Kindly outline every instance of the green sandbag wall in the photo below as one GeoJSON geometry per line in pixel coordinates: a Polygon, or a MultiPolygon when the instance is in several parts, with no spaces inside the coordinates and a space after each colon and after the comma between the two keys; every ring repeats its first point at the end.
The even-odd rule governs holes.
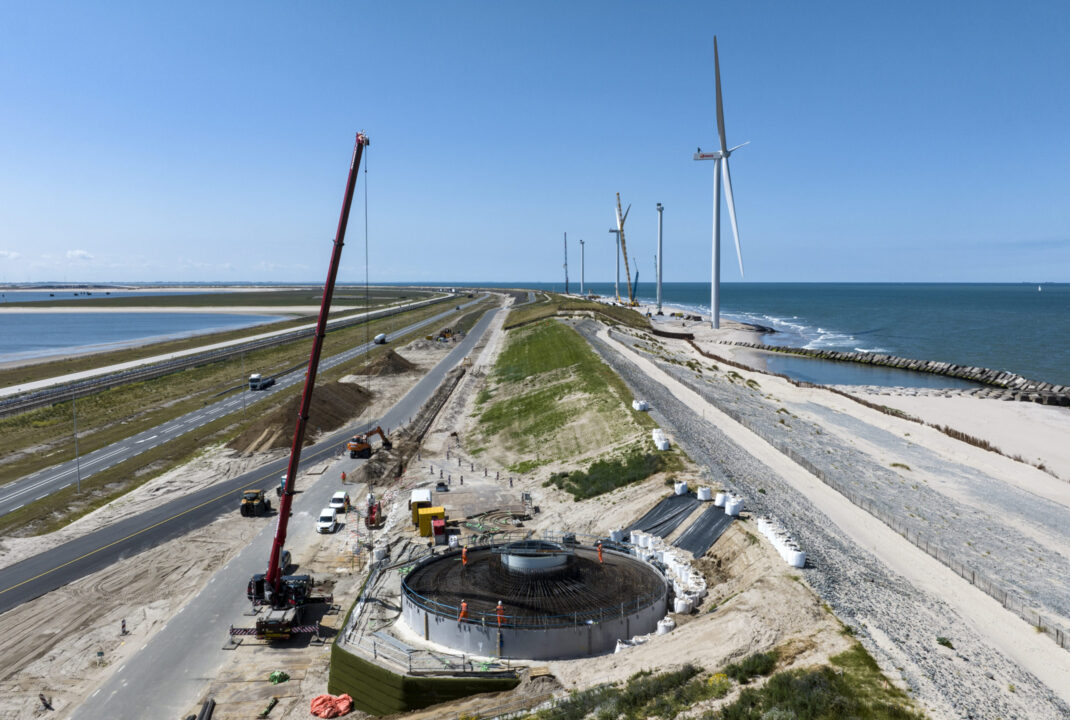
{"type": "Polygon", "coordinates": [[[346,693],[352,697],[356,708],[364,712],[377,716],[410,711],[480,693],[508,691],[519,685],[519,679],[514,677],[414,677],[395,674],[372,662],[356,656],[343,649],[336,641],[332,646],[330,669],[327,690],[332,694],[346,693]]]}

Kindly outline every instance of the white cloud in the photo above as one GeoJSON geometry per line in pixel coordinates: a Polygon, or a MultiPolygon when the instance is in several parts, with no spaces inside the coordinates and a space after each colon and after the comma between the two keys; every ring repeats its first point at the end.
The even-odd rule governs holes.
{"type": "Polygon", "coordinates": [[[17,259],[22,256],[19,252],[13,251],[0,250],[0,259],[13,260],[17,259]]]}
{"type": "Polygon", "coordinates": [[[92,260],[94,256],[85,250],[77,249],[75,250],[68,250],[65,257],[69,260],[92,260]]]}

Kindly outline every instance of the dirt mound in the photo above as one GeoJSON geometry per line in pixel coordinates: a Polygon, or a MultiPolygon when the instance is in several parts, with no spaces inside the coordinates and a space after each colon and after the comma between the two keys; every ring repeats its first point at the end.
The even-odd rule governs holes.
{"type": "Polygon", "coordinates": [[[390,348],[384,354],[380,355],[364,366],[356,374],[363,375],[379,376],[400,374],[417,369],[416,365],[399,355],[390,348]]]}
{"type": "Polygon", "coordinates": [[[419,339],[410,343],[402,349],[413,351],[417,351],[422,352],[436,349],[439,345],[435,342],[424,339],[419,339]]]}
{"type": "MultiPolygon", "coordinates": [[[[373,397],[373,393],[358,384],[332,382],[315,387],[305,435],[305,445],[311,444],[316,435],[322,432],[334,430],[343,425],[369,405],[373,397]]],[[[245,453],[251,453],[290,447],[293,437],[300,401],[299,395],[280,405],[276,406],[262,416],[231,442],[227,447],[245,453]]]]}

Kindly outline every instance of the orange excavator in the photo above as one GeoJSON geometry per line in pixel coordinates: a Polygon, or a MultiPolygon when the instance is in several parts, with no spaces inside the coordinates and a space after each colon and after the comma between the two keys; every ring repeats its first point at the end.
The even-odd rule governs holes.
{"type": "Polygon", "coordinates": [[[378,426],[366,433],[356,435],[347,442],[346,448],[350,454],[350,458],[370,458],[372,453],[372,447],[370,443],[370,437],[377,434],[381,438],[382,446],[386,449],[392,449],[392,443],[386,436],[382,428],[378,426]]]}

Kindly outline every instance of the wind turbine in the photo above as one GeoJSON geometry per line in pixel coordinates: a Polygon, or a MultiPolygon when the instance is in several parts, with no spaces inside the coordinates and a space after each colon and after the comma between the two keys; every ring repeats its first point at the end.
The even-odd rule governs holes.
{"type": "Polygon", "coordinates": [[[741,275],[744,275],[738,230],[728,160],[732,152],[749,143],[749,141],[732,148],[727,147],[724,119],[716,35],[714,39],[715,63],[717,124],[721,150],[713,152],[702,152],[700,147],[693,157],[694,160],[714,160],[713,211],[713,248],[711,294],[711,323],[713,328],[719,328],[720,294],[720,185],[722,178],[725,186],[726,199],[734,237],[741,275]]]}

